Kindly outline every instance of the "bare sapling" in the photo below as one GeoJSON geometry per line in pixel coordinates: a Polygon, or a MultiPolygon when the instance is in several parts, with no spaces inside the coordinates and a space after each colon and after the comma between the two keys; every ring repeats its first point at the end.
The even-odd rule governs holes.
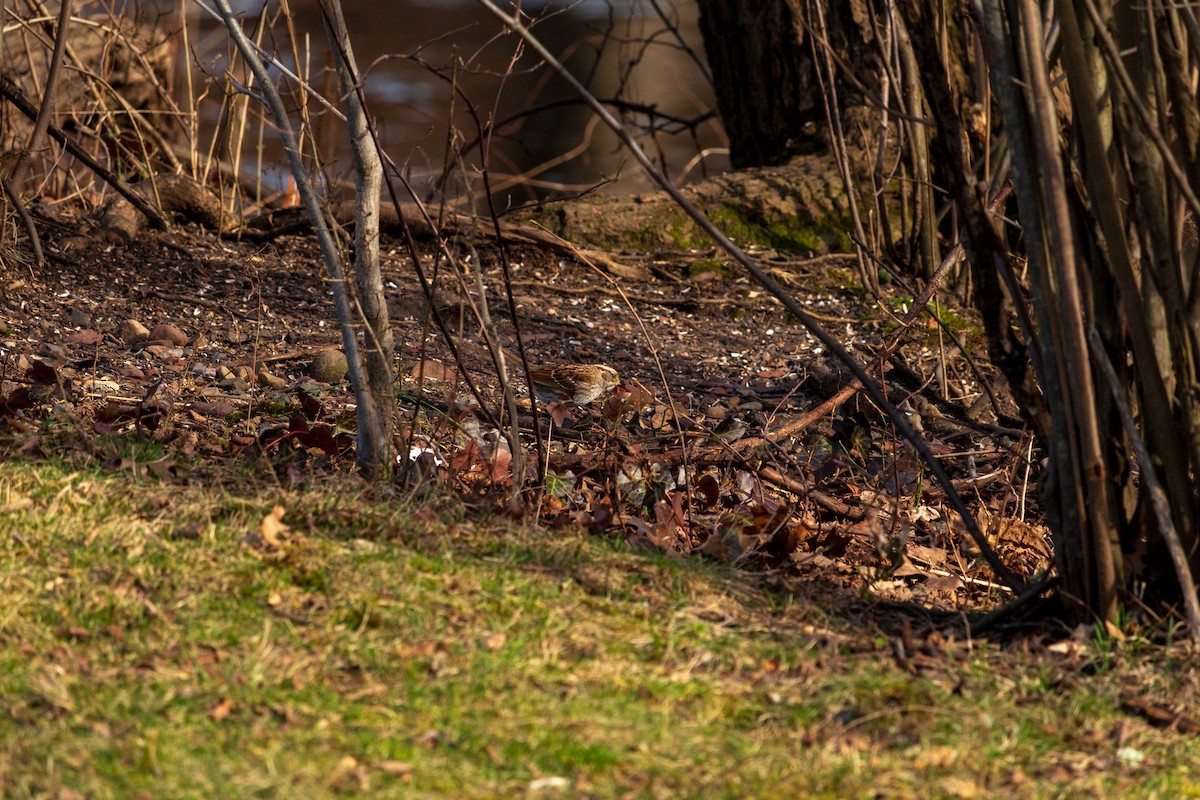
{"type": "Polygon", "coordinates": [[[371,434],[365,438],[361,431],[362,419],[360,415],[359,464],[373,473],[389,471],[394,452],[390,434],[395,407],[393,372],[394,340],[383,290],[379,248],[380,208],[383,167],[367,115],[358,72],[339,0],[321,0],[321,7],[340,82],[350,135],[356,182],[355,223],[355,266],[357,311],[364,323],[365,344],[364,355],[367,382],[372,401],[371,434]],[[372,448],[365,459],[363,449],[372,448]]]}
{"type": "MultiPolygon", "coordinates": [[[[215,6],[235,45],[260,84],[262,93],[261,100],[267,107],[279,131],[297,189],[315,233],[330,279],[344,351],[357,407],[357,461],[360,471],[366,476],[377,478],[391,471],[391,461],[380,463],[379,456],[390,448],[390,416],[384,416],[369,383],[356,329],[359,316],[355,314],[355,305],[361,305],[359,298],[353,296],[346,278],[342,255],[334,239],[319,200],[302,162],[293,128],[281,98],[254,46],[249,40],[226,0],[215,0],[215,6]]],[[[380,281],[377,267],[374,280],[380,281]]]]}

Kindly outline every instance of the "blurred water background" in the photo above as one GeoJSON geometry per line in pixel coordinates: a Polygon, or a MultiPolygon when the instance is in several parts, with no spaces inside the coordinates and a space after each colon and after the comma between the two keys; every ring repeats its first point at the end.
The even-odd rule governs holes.
{"type": "MultiPolygon", "coordinates": [[[[427,198],[480,196],[479,126],[497,121],[488,161],[494,195],[502,206],[576,193],[603,183],[601,191],[629,193],[649,189],[651,184],[613,136],[577,98],[569,86],[526,51],[512,64],[519,40],[472,0],[341,0],[348,28],[383,146],[427,198]],[[446,182],[439,179],[453,162],[459,167],[446,182]]],[[[638,139],[671,177],[686,182],[727,168],[693,4],[687,0],[553,0],[522,4],[540,38],[598,97],[623,103],[609,107],[631,123],[656,129],[638,139]]],[[[328,99],[338,96],[317,2],[311,0],[233,3],[253,39],[328,99]]],[[[242,80],[244,73],[220,23],[191,0],[162,0],[157,9],[166,24],[187,15],[187,52],[179,60],[192,68],[191,79],[178,84],[181,95],[198,99],[203,141],[210,141],[223,120],[232,120],[233,106],[220,103],[220,85],[227,70],[242,80]]],[[[241,172],[261,175],[265,187],[279,187],[286,173],[274,130],[247,125],[239,148],[226,127],[219,147],[227,158],[240,151],[241,172]]],[[[308,102],[309,118],[319,157],[334,178],[349,178],[344,127],[317,102],[308,102]]],[[[294,82],[283,80],[293,109],[301,103],[294,82]]]]}

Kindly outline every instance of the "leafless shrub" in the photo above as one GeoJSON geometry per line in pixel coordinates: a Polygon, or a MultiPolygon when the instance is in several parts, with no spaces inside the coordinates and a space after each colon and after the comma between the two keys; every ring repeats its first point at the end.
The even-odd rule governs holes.
{"type": "MultiPolygon", "coordinates": [[[[944,242],[962,239],[974,297],[984,319],[992,361],[1000,367],[1049,460],[1039,496],[1054,527],[1063,598],[1081,615],[1116,620],[1121,604],[1141,603],[1160,612],[1180,602],[1193,638],[1200,638],[1200,611],[1193,578],[1200,561],[1195,525],[1200,506],[1200,407],[1196,392],[1196,278],[1200,264],[1194,230],[1200,210],[1200,113],[1196,98],[1200,29],[1194,7],[1156,3],[1135,7],[1098,0],[974,3],[968,9],[906,1],[856,5],[868,13],[867,38],[877,50],[851,64],[823,42],[844,84],[857,88],[857,110],[831,103],[831,114],[874,114],[874,163],[863,163],[851,177],[873,192],[869,245],[913,275],[926,273],[944,242]],[[1008,176],[1013,180],[1020,235],[988,216],[985,203],[1008,176]]],[[[827,4],[813,0],[808,21],[819,32],[819,13],[827,4]]]]}

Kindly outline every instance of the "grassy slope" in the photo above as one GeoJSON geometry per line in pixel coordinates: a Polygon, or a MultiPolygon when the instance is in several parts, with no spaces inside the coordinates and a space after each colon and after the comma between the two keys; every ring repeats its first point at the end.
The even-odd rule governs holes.
{"type": "MultiPolygon", "coordinates": [[[[572,531],[544,532],[366,500],[349,481],[299,493],[260,491],[246,496],[43,464],[0,461],[0,790],[4,797],[513,797],[676,797],[1047,796],[1200,794],[1200,751],[1189,738],[1158,732],[1116,711],[1115,696],[1137,659],[1111,644],[1101,674],[1085,678],[1052,662],[991,649],[956,650],[926,677],[912,677],[894,666],[887,643],[803,604],[762,594],[711,564],[623,551],[619,545],[572,531]],[[288,508],[289,538],[279,549],[245,544],[276,501],[288,508]]],[[[1184,679],[1163,664],[1136,679],[1169,687],[1184,679]]]]}

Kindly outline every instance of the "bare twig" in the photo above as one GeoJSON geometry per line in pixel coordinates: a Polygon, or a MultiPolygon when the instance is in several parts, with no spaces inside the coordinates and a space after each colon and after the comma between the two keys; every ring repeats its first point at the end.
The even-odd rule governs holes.
{"type": "Polygon", "coordinates": [[[889,416],[903,437],[912,443],[946,491],[952,505],[962,518],[966,528],[997,577],[1016,592],[1020,593],[1024,585],[1001,561],[974,520],[961,497],[954,489],[951,480],[926,443],[913,429],[906,417],[889,401],[880,387],[834,337],[818,324],[782,286],[712,223],[648,158],[621,123],[579,82],[529,30],[517,15],[507,14],[491,0],[476,1],[524,40],[553,69],[561,75],[614,132],[650,177],[711,237],[738,262],[857,377],[875,404],[889,416]]]}
{"type": "Polygon", "coordinates": [[[365,378],[363,360],[358,345],[341,256],[303,164],[288,114],[269,74],[226,0],[213,0],[231,38],[260,83],[269,110],[279,131],[300,196],[314,228],[331,281],[343,345],[359,415],[360,431],[371,424],[371,419],[362,419],[373,407],[365,378]]]}
{"type": "MultiPolygon", "coordinates": [[[[19,181],[32,153],[41,147],[41,140],[46,136],[50,118],[53,114],[56,106],[57,93],[56,88],[61,72],[63,55],[68,39],[68,29],[72,4],[72,0],[61,0],[56,32],[50,65],[47,73],[41,107],[38,112],[33,129],[25,148],[20,154],[11,174],[19,181]]],[[[40,252],[40,244],[36,247],[40,252]]]]}
{"type": "MultiPolygon", "coordinates": [[[[47,130],[50,136],[66,148],[68,152],[130,202],[147,217],[153,227],[161,230],[167,227],[166,219],[140,193],[134,190],[98,162],[55,125],[49,123],[47,130]]],[[[18,86],[6,76],[0,74],[0,95],[6,98],[23,114],[32,120],[36,118],[38,112],[32,103],[18,86]]]]}
{"type": "Polygon", "coordinates": [[[1095,327],[1090,327],[1088,337],[1093,363],[1097,364],[1107,380],[1112,397],[1120,415],[1122,425],[1134,448],[1141,471],[1142,484],[1149,497],[1159,528],[1174,566],[1182,594],[1190,636],[1193,642],[1200,643],[1200,601],[1186,552],[1173,519],[1169,499],[1159,478],[1152,459],[1134,421],[1128,400],[1105,349],[1100,335],[1095,327]]]}
{"type": "Polygon", "coordinates": [[[45,265],[45,258],[36,226],[31,216],[18,195],[8,177],[2,177],[0,181],[4,194],[20,219],[30,240],[30,244],[36,263],[40,266],[45,265]]]}

